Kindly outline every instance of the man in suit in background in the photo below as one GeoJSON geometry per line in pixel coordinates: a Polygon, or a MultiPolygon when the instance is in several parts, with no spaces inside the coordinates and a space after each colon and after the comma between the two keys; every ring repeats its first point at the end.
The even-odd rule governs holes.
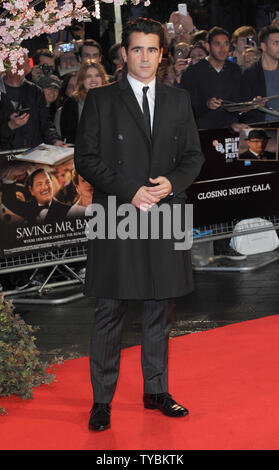
{"type": "MultiPolygon", "coordinates": [[[[75,167],[78,173],[94,187],[94,202],[102,206],[107,217],[109,212],[109,196],[116,197],[117,206],[133,207],[139,219],[142,211],[165,202],[172,211],[174,203],[185,207],[185,191],[199,174],[203,161],[197,129],[193,118],[189,96],[186,91],[168,87],[157,82],[156,73],[162,58],[164,31],[160,23],[150,19],[137,18],[123,28],[122,53],[128,72],[119,82],[90,91],[87,96],[79,127],[75,150],[75,167]]],[[[94,314],[94,322],[91,339],[90,360],[94,401],[88,427],[96,432],[110,428],[110,404],[114,394],[119,372],[123,318],[129,299],[143,300],[141,353],[144,388],[143,402],[145,408],[158,409],[167,416],[176,417],[187,416],[188,410],[175,402],[168,392],[168,343],[174,298],[185,295],[192,290],[192,275],[190,251],[174,251],[173,239],[165,239],[160,232],[159,239],[154,239],[110,237],[106,231],[106,238],[89,239],[85,289],[85,295],[97,297],[98,307],[94,314]]],[[[116,224],[121,221],[121,216],[117,213],[116,224]]]]}
{"type": "Polygon", "coordinates": [[[53,223],[60,222],[66,219],[67,214],[69,210],[69,206],[60,202],[54,198],[52,180],[50,175],[44,168],[38,168],[29,175],[26,181],[26,189],[25,193],[30,195],[29,200],[23,200],[17,197],[16,177],[22,173],[22,166],[13,166],[2,179],[2,201],[5,206],[14,213],[22,217],[29,225],[36,225],[42,223],[53,223]]]}
{"type": "Polygon", "coordinates": [[[248,136],[245,140],[247,140],[248,150],[243,153],[239,155],[239,159],[268,160],[276,160],[276,153],[265,150],[265,149],[270,138],[263,129],[254,129],[249,132],[248,136]]]}

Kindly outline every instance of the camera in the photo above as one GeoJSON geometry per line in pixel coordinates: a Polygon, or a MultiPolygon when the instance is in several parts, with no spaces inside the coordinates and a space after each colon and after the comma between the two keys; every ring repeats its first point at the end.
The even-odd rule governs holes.
{"type": "Polygon", "coordinates": [[[166,27],[169,34],[170,33],[175,34],[174,24],[172,23],[166,23],[166,27]]]}
{"type": "Polygon", "coordinates": [[[53,73],[54,71],[54,67],[50,65],[45,63],[46,64],[43,64],[39,65],[39,67],[42,71],[44,75],[49,75],[53,73]]]}

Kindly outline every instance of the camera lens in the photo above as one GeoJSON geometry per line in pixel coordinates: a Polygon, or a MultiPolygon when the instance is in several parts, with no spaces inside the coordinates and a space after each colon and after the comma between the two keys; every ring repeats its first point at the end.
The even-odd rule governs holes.
{"type": "Polygon", "coordinates": [[[42,71],[44,75],[48,75],[52,73],[54,70],[53,66],[46,64],[41,64],[39,67],[42,71]]]}

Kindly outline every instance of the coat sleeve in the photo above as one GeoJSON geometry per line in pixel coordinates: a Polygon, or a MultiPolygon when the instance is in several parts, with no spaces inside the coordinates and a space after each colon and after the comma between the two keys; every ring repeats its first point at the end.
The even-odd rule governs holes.
{"type": "Polygon", "coordinates": [[[119,172],[114,169],[109,167],[101,157],[100,132],[100,121],[99,110],[96,102],[95,91],[91,90],[87,95],[78,127],[77,136],[75,144],[75,152],[74,157],[75,167],[78,173],[98,190],[107,195],[114,195],[118,197],[121,202],[130,202],[140,187],[139,183],[123,176],[119,172]]]}
{"type": "MultiPolygon", "coordinates": [[[[260,62],[254,64],[243,72],[241,80],[240,93],[240,101],[244,102],[247,101],[251,101],[257,96],[266,97],[266,87],[264,73],[260,62]]],[[[252,110],[242,115],[242,121],[248,123],[264,122],[265,116],[263,112],[256,110],[252,110]]]]}
{"type": "Polygon", "coordinates": [[[171,183],[174,196],[186,190],[194,181],[199,174],[204,161],[204,157],[201,148],[199,136],[192,110],[189,96],[187,92],[183,92],[184,98],[180,100],[180,111],[182,118],[181,138],[181,143],[179,163],[177,165],[174,170],[165,175],[171,183]]]}
{"type": "Polygon", "coordinates": [[[73,98],[69,97],[65,101],[62,107],[61,112],[60,125],[62,138],[65,139],[66,137],[66,142],[74,144],[75,142],[76,135],[78,124],[78,103],[73,98]]]}
{"type": "Polygon", "coordinates": [[[188,67],[184,72],[181,79],[180,87],[188,92],[191,98],[191,104],[196,117],[198,117],[207,114],[209,111],[206,104],[206,100],[202,100],[199,91],[197,84],[197,79],[195,71],[196,69],[192,67],[188,67]]]}
{"type": "Polygon", "coordinates": [[[2,92],[0,102],[0,148],[4,150],[4,149],[8,149],[12,148],[12,141],[14,137],[15,131],[11,130],[8,125],[9,120],[11,115],[14,111],[10,102],[7,98],[5,93],[2,92]]]}

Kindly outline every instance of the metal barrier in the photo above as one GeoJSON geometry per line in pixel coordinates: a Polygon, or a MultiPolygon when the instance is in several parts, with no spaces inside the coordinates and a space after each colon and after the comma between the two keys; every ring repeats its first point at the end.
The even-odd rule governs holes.
{"type": "Polygon", "coordinates": [[[76,264],[86,261],[87,253],[87,249],[86,245],[79,245],[62,249],[43,251],[6,257],[0,260],[0,274],[7,274],[30,270],[34,270],[25,285],[8,291],[3,291],[2,295],[13,298],[14,303],[53,304],[59,304],[69,302],[84,297],[81,292],[57,299],[43,298],[30,298],[28,295],[32,293],[41,296],[48,293],[55,288],[74,286],[83,286],[84,282],[84,277],[77,270],[77,266],[70,267],[69,264],[76,264]],[[49,267],[52,267],[51,271],[40,276],[40,271],[44,270],[49,267]],[[58,275],[63,278],[54,282],[49,282],[58,275]],[[27,296],[26,298],[18,297],[23,294],[27,296]]]}
{"type": "MultiPolygon", "coordinates": [[[[84,282],[84,275],[80,273],[80,268],[78,264],[86,261],[87,255],[87,244],[82,244],[63,249],[49,250],[6,257],[0,260],[0,274],[14,273],[29,270],[33,271],[26,284],[13,290],[2,292],[2,295],[13,298],[14,303],[44,304],[55,305],[72,301],[83,297],[82,291],[65,297],[52,299],[48,295],[55,288],[75,286],[83,288],[84,282]],[[48,267],[52,267],[51,271],[47,274],[39,276],[40,272],[48,267]],[[58,274],[62,279],[53,282],[49,282],[58,274]],[[35,298],[30,297],[30,294],[35,294],[35,298]],[[70,268],[69,264],[75,265],[70,268]],[[42,297],[46,294],[46,298],[42,297]]],[[[233,271],[244,272],[253,270],[264,266],[279,259],[279,249],[274,251],[255,255],[251,255],[245,260],[241,262],[234,262],[218,256],[213,256],[207,264],[199,266],[193,265],[193,271],[233,271]]],[[[214,224],[199,228],[199,232],[200,236],[196,236],[193,241],[194,246],[198,246],[203,243],[213,243],[213,241],[259,232],[275,229],[279,229],[279,218],[275,216],[264,218],[273,224],[271,227],[261,226],[253,227],[247,225],[247,230],[242,230],[241,233],[234,233],[234,223],[214,224]]]]}
{"type": "MultiPolygon", "coordinates": [[[[247,259],[239,261],[233,261],[221,256],[212,256],[205,265],[198,266],[194,264],[193,269],[195,271],[230,271],[245,272],[255,270],[273,262],[279,259],[279,248],[273,251],[247,256],[247,259]]],[[[200,236],[194,239],[194,244],[208,243],[228,238],[236,237],[250,234],[279,229],[279,216],[262,217],[265,220],[272,223],[268,228],[263,222],[263,226],[257,224],[256,227],[251,224],[247,224],[246,228],[237,233],[234,230],[235,224],[231,222],[229,223],[217,224],[209,225],[199,228],[200,236]]]]}

